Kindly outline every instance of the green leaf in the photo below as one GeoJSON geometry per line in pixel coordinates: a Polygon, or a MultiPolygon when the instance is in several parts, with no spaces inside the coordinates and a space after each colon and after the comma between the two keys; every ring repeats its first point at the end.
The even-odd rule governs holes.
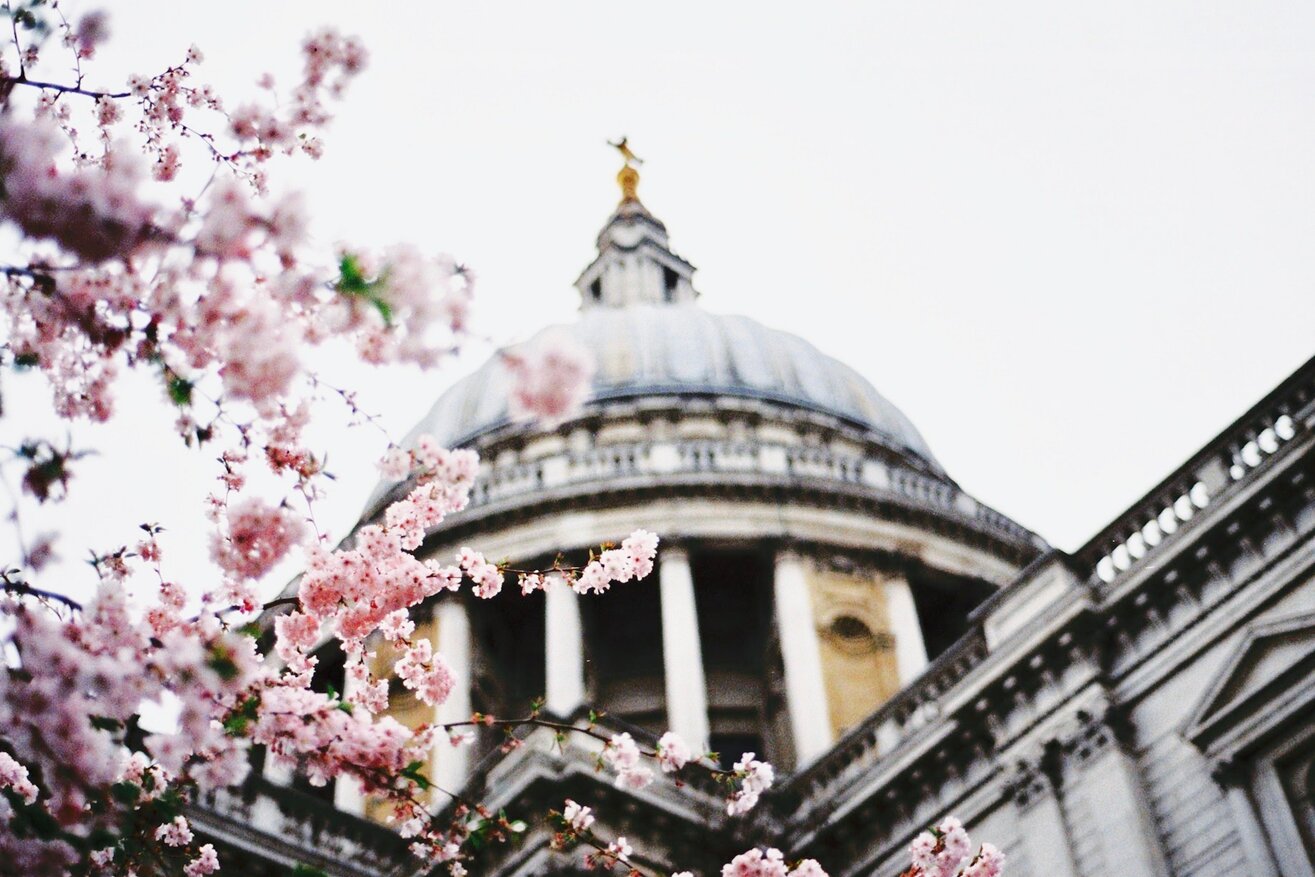
{"type": "Polygon", "coordinates": [[[348,295],[364,295],[368,293],[371,285],[362,272],[358,259],[354,254],[344,253],[340,260],[340,275],[334,289],[348,295]]]}
{"type": "Polygon", "coordinates": [[[139,787],[133,783],[121,781],[114,784],[110,787],[111,794],[117,802],[127,805],[131,805],[135,803],[140,796],[141,791],[139,787]]]}
{"type": "Polygon", "coordinates": [[[417,784],[423,790],[428,790],[433,784],[421,773],[424,763],[419,760],[410,762],[401,772],[401,776],[411,780],[417,784]]]}
{"type": "Polygon", "coordinates": [[[302,863],[297,863],[289,873],[291,877],[328,877],[327,873],[321,869],[302,863]]]}
{"type": "Polygon", "coordinates": [[[171,373],[167,380],[167,389],[170,400],[179,407],[184,407],[191,404],[194,385],[191,381],[171,373]]]}
{"type": "Polygon", "coordinates": [[[383,294],[388,285],[386,272],[372,280],[366,277],[356,256],[346,252],[340,259],[338,279],[334,285],[334,289],[341,294],[350,297],[363,299],[373,305],[378,311],[386,324],[391,325],[393,317],[392,306],[383,294]]]}
{"type": "Polygon", "coordinates": [[[245,736],[249,724],[256,719],[259,705],[259,697],[250,697],[243,700],[225,719],[223,723],[224,730],[231,736],[238,737],[245,736]]]}

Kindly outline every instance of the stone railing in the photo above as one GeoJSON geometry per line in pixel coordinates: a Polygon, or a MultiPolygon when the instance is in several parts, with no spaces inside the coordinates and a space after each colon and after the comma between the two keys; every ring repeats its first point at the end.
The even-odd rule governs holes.
{"type": "MultiPolygon", "coordinates": [[[[508,794],[509,779],[524,774],[527,763],[547,757],[553,761],[555,770],[565,773],[571,764],[583,773],[596,773],[603,742],[583,734],[567,734],[562,739],[553,728],[526,726],[512,733],[518,743],[509,750],[504,746],[496,746],[475,763],[470,772],[467,786],[462,791],[462,795],[488,804],[487,796],[494,793],[508,794]]],[[[696,766],[688,766],[679,773],[681,793],[672,780],[652,766],[658,777],[647,789],[649,794],[661,796],[687,804],[692,791],[710,811],[721,812],[728,791],[712,775],[696,766]]],[[[612,716],[602,717],[590,727],[586,710],[580,710],[567,720],[550,717],[555,721],[566,721],[581,728],[592,727],[593,731],[607,736],[626,731],[641,746],[651,749],[657,745],[657,735],[612,716]]],[[[604,783],[611,783],[613,778],[609,771],[598,774],[604,783]]]]}
{"type": "Polygon", "coordinates": [[[1315,426],[1315,359],[1310,360],[1074,554],[1080,570],[1088,570],[1092,585],[1100,590],[1110,587],[1153,555],[1202,510],[1248,483],[1256,472],[1282,453],[1284,447],[1315,426]]]}
{"type": "Polygon", "coordinates": [[[247,851],[257,858],[283,865],[279,873],[289,872],[298,863],[323,869],[329,874],[350,877],[383,874],[411,861],[406,842],[388,828],[338,810],[330,802],[254,775],[238,788],[213,790],[191,806],[189,817],[202,837],[247,851]]]}
{"type": "Polygon", "coordinates": [[[730,479],[755,477],[764,481],[792,483],[811,480],[833,483],[967,518],[983,529],[1000,533],[1015,541],[1035,541],[1035,536],[1003,515],[967,496],[950,481],[899,464],[821,446],[762,443],[730,439],[700,439],[696,440],[644,441],[599,446],[583,451],[564,451],[527,462],[489,462],[482,468],[472,492],[470,509],[512,502],[551,490],[578,488],[593,484],[630,485],[647,479],[660,484],[722,476],[730,479]]]}

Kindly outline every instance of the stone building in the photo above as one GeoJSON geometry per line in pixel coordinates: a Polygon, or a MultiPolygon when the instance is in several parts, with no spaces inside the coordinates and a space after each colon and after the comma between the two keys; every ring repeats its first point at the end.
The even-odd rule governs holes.
{"type": "MultiPolygon", "coordinates": [[[[726,817],[722,790],[695,778],[681,787],[662,780],[638,793],[615,788],[586,737],[559,746],[541,729],[508,753],[492,733],[474,748],[435,753],[436,782],[532,822],[521,841],[484,851],[470,867],[474,874],[578,873],[580,855],[550,851],[550,830],[532,818],[570,797],[597,805],[602,835],[626,834],[645,866],[711,875],[735,853],[758,841],[821,860],[833,875],[898,875],[914,834],[947,812],[1008,852],[1012,877],[1315,877],[1315,359],[1305,365],[1076,552],[1067,554],[958,488],[911,423],[859,374],[793,335],[703,308],[693,283],[694,267],[670,248],[666,228],[638,199],[633,168],[621,172],[623,198],[598,237],[598,255],[578,278],[580,318],[529,343],[566,335],[594,351],[598,370],[584,411],[549,429],[509,417],[506,376],[496,358],[443,394],[416,429],[479,451],[485,463],[469,508],[430,534],[421,553],[447,557],[465,543],[526,568],[574,558],[641,525],[663,536],[655,574],[592,599],[563,588],[526,598],[507,592],[489,602],[448,595],[419,612],[418,622],[469,684],[433,714],[397,689],[392,713],[404,721],[455,720],[479,711],[520,716],[539,695],[554,716],[583,723],[590,707],[606,712],[601,725],[643,735],[670,728],[729,757],[753,750],[778,766],[778,784],[749,818],[726,817]]],[[[268,770],[198,810],[196,825],[251,874],[282,873],[299,861],[345,877],[424,874],[372,805],[345,784],[319,790],[268,770]]],[[[369,521],[401,486],[383,486],[362,518],[369,521]]]]}

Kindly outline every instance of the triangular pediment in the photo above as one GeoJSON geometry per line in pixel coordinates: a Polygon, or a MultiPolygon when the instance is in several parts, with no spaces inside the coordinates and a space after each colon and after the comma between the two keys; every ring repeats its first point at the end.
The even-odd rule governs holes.
{"type": "Polygon", "coordinates": [[[1293,683],[1315,671],[1315,613],[1304,613],[1257,624],[1252,627],[1194,711],[1186,729],[1186,737],[1201,745],[1223,733],[1259,702],[1272,698],[1279,689],[1289,690],[1293,683]]]}

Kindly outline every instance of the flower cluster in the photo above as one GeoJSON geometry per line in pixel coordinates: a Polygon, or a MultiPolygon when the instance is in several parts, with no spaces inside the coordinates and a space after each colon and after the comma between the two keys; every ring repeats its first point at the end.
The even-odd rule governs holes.
{"type": "Polygon", "coordinates": [[[28,124],[8,118],[0,131],[0,176],[5,196],[0,202],[0,217],[14,222],[29,239],[52,241],[85,262],[97,263],[112,257],[129,257],[154,237],[158,208],[142,199],[138,191],[145,176],[143,163],[130,153],[96,168],[60,169],[56,160],[66,138],[55,123],[41,118],[28,124]]]}
{"type": "Polygon", "coordinates": [[[571,799],[566,799],[562,817],[566,824],[575,832],[583,832],[588,830],[595,821],[591,808],[579,804],[571,799]]]}
{"type": "Polygon", "coordinates": [[[237,504],[229,506],[227,513],[227,532],[214,534],[211,550],[212,557],[224,572],[237,579],[259,579],[272,569],[301,538],[304,529],[300,517],[283,507],[271,507],[258,498],[250,497],[237,504]]]}
{"type": "Polygon", "coordinates": [[[223,630],[212,614],[193,620],[179,618],[175,607],[163,607],[169,623],[158,633],[159,622],[131,613],[113,564],[105,564],[108,577],[75,621],[67,621],[43,608],[3,598],[6,617],[13,626],[9,639],[24,672],[0,674],[0,718],[6,752],[0,759],[0,784],[12,788],[23,805],[8,816],[23,821],[24,830],[0,833],[0,856],[20,873],[59,873],[76,865],[80,852],[59,837],[59,831],[89,836],[95,831],[108,840],[101,857],[120,855],[154,833],[135,838],[122,834],[122,821],[95,797],[97,789],[122,788],[117,800],[171,821],[157,840],[182,848],[191,838],[165,806],[165,793],[176,777],[184,776],[204,789],[240,782],[248,768],[246,742],[228,734],[215,718],[234,707],[260,675],[260,660],[252,638],[223,630]],[[149,757],[140,752],[124,762],[126,736],[143,701],[160,701],[167,694],[178,703],[177,730],[145,737],[149,757]],[[58,826],[58,831],[42,833],[41,826],[58,826]],[[28,777],[40,776],[39,788],[28,777]]]}
{"type": "Polygon", "coordinates": [[[652,571],[659,537],[643,529],[635,531],[623,541],[620,547],[603,551],[596,559],[591,560],[579,574],[569,582],[573,589],[582,594],[606,592],[613,583],[623,583],[632,579],[644,578],[652,571]]]}
{"type": "Polygon", "coordinates": [[[1001,877],[1006,856],[990,843],[983,843],[976,855],[972,855],[972,842],[959,819],[948,817],[935,827],[918,835],[910,847],[912,866],[909,872],[910,877],[1001,877]]]}
{"type": "Polygon", "coordinates": [[[729,815],[739,815],[749,811],[757,804],[761,794],[772,786],[774,779],[774,769],[770,764],[756,759],[755,753],[744,753],[740,760],[734,764],[734,773],[741,783],[740,788],[732,794],[727,803],[727,811],[729,815]]]}
{"type": "Polygon", "coordinates": [[[439,705],[446,701],[456,683],[453,673],[441,655],[433,653],[430,641],[422,638],[409,648],[403,658],[395,663],[394,672],[407,688],[413,690],[421,701],[429,705],[439,705]]]}
{"type": "Polygon", "coordinates": [[[502,362],[511,378],[510,404],[512,412],[518,416],[538,419],[552,423],[559,421],[577,409],[585,400],[595,368],[592,357],[588,350],[563,333],[545,333],[534,341],[502,352],[502,362]]]}
{"type": "Polygon", "coordinates": [[[764,850],[755,848],[736,856],[731,862],[723,866],[721,873],[723,877],[793,877],[827,877],[827,873],[821,867],[818,862],[812,859],[804,859],[791,867],[786,861],[781,851],[774,848],[764,850]]]}
{"type": "Polygon", "coordinates": [[[629,733],[621,733],[611,737],[604,749],[602,757],[617,773],[615,783],[617,787],[636,790],[644,788],[653,782],[654,776],[653,771],[642,763],[642,755],[636,743],[629,733]]]}
{"type": "Polygon", "coordinates": [[[678,735],[668,730],[660,738],[657,745],[657,757],[663,773],[676,773],[691,760],[692,754],[688,744],[678,735]]]}

